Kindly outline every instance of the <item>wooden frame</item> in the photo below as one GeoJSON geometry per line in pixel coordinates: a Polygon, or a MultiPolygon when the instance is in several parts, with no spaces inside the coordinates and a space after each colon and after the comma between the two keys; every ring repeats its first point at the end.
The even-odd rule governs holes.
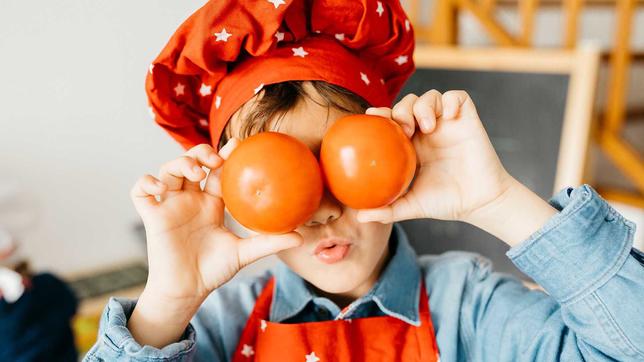
{"type": "MultiPolygon", "coordinates": [[[[609,159],[636,188],[635,192],[594,185],[603,196],[610,200],[627,203],[639,207],[644,207],[644,157],[627,142],[623,134],[625,123],[629,117],[637,117],[644,113],[644,108],[640,105],[628,109],[625,100],[631,63],[644,61],[644,50],[632,48],[630,40],[637,7],[644,5],[644,0],[435,0],[431,23],[427,25],[418,23],[419,15],[414,15],[414,26],[421,29],[417,34],[417,39],[421,42],[427,41],[431,44],[445,46],[458,44],[458,22],[460,13],[469,12],[480,24],[494,43],[498,46],[507,47],[531,47],[534,28],[534,18],[541,7],[559,7],[563,15],[562,48],[573,49],[577,46],[579,19],[584,10],[593,7],[609,7],[614,9],[616,14],[614,44],[607,57],[603,54],[609,61],[609,82],[607,88],[608,98],[606,108],[601,114],[596,141],[609,159]],[[511,33],[496,18],[496,8],[511,7],[517,8],[520,21],[520,30],[518,34],[511,33]]],[[[406,0],[415,10],[420,9],[420,3],[424,0],[406,0]]]]}
{"type": "Polygon", "coordinates": [[[611,51],[610,62],[609,88],[607,104],[603,121],[603,126],[600,130],[598,140],[602,149],[613,163],[638,189],[640,193],[633,193],[621,190],[599,187],[599,191],[608,198],[644,208],[644,160],[637,151],[624,139],[623,134],[624,125],[628,111],[626,107],[626,97],[628,85],[628,76],[633,59],[633,53],[630,46],[633,23],[636,7],[639,1],[635,0],[618,0],[616,11],[617,17],[616,21],[618,25],[616,30],[614,47],[611,51]]]}
{"type": "Polygon", "coordinates": [[[421,46],[416,47],[414,60],[418,68],[458,69],[464,70],[518,72],[560,74],[569,74],[569,79],[558,160],[553,190],[555,192],[566,186],[577,185],[587,181],[587,157],[591,133],[595,96],[600,58],[599,48],[587,46],[577,50],[544,50],[509,48],[478,48],[472,49],[464,48],[421,46]]]}

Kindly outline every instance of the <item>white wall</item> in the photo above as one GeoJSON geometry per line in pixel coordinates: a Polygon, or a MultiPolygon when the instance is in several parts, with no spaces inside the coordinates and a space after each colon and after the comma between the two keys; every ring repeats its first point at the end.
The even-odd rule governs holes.
{"type": "MultiPolygon", "coordinates": [[[[150,118],[147,112],[144,83],[147,67],[179,24],[205,1],[184,0],[180,1],[67,0],[30,2],[15,0],[0,0],[0,192],[10,184],[18,185],[22,193],[11,205],[21,202],[26,210],[36,209],[35,216],[22,217],[17,232],[22,241],[23,251],[38,269],[49,269],[67,274],[94,269],[143,257],[143,250],[131,229],[138,218],[128,198],[129,188],[142,173],[156,173],[158,165],[178,155],[182,150],[150,118]]],[[[604,42],[610,40],[611,17],[594,11],[584,22],[586,29],[584,37],[599,38],[604,42]]],[[[557,15],[552,12],[539,19],[537,39],[548,44],[550,39],[559,39],[557,15]]],[[[475,25],[466,19],[463,24],[466,44],[486,43],[475,25]]],[[[644,34],[638,29],[638,40],[641,45],[644,34]]]]}
{"type": "Polygon", "coordinates": [[[37,217],[19,231],[23,250],[38,269],[44,268],[70,273],[97,268],[118,261],[125,261],[142,256],[143,249],[137,242],[131,226],[139,219],[128,198],[129,189],[138,177],[146,172],[155,173],[157,166],[182,151],[149,117],[144,89],[144,80],[148,66],[176,28],[189,14],[201,5],[204,1],[73,1],[69,0],[29,2],[17,0],[0,0],[0,184],[19,184],[28,203],[37,205],[37,217]]]}

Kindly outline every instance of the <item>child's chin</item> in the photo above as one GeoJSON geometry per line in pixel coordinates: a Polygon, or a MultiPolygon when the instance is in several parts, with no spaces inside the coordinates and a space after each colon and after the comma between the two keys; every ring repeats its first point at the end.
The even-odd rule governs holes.
{"type": "Polygon", "coordinates": [[[329,271],[322,273],[315,273],[309,281],[312,284],[317,288],[325,292],[335,294],[345,294],[353,291],[363,283],[364,276],[357,272],[351,273],[346,270],[329,271]]]}

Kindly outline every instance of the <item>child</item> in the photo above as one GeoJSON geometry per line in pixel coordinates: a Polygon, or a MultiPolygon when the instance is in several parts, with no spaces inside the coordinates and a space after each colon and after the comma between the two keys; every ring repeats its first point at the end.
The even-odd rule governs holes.
{"type": "Polygon", "coordinates": [[[410,94],[388,109],[405,79],[412,73],[413,34],[398,1],[242,1],[236,2],[210,1],[182,25],[150,69],[146,85],[156,120],[188,150],[183,156],[162,166],[158,178],[146,174],[132,188],[131,197],[146,227],[149,264],[148,282],[138,301],[111,298],[103,315],[99,338],[85,360],[190,361],[362,361],[475,361],[644,360],[644,324],[643,320],[644,270],[641,253],[631,248],[633,224],[623,219],[587,185],[562,191],[548,204],[510,176],[500,164],[469,96],[464,91],[439,92],[432,90],[420,96],[410,94]],[[286,235],[258,235],[241,239],[223,227],[224,211],[219,179],[221,165],[243,137],[270,129],[293,135],[317,152],[326,129],[339,117],[364,111],[393,119],[401,125],[414,144],[420,165],[410,191],[390,206],[374,210],[352,210],[326,194],[317,212],[303,225],[286,235]],[[417,258],[401,228],[391,223],[418,217],[465,221],[488,231],[512,246],[507,256],[548,293],[527,290],[517,279],[492,272],[489,261],[462,251],[417,258]],[[259,277],[227,282],[243,267],[269,254],[277,254],[282,263],[259,277]],[[337,258],[324,258],[326,246],[349,251],[337,258]]]}

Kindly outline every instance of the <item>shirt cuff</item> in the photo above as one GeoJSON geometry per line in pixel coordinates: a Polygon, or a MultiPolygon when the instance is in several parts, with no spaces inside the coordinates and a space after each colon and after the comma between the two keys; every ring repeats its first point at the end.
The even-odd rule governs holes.
{"type": "Polygon", "coordinates": [[[620,215],[587,184],[576,188],[568,188],[561,191],[550,200],[550,204],[561,212],[554,216],[539,230],[522,243],[510,249],[506,254],[519,269],[532,278],[560,303],[573,302],[591,293],[615,275],[625,262],[631,250],[635,225],[620,215]]]}
{"type": "Polygon", "coordinates": [[[190,323],[179,341],[171,344],[160,349],[147,345],[143,346],[136,342],[127,327],[127,322],[132,313],[136,304],[136,300],[111,297],[102,315],[97,343],[99,352],[101,348],[110,348],[110,355],[117,355],[121,358],[140,360],[151,360],[178,361],[189,360],[195,349],[195,330],[190,323]]]}

